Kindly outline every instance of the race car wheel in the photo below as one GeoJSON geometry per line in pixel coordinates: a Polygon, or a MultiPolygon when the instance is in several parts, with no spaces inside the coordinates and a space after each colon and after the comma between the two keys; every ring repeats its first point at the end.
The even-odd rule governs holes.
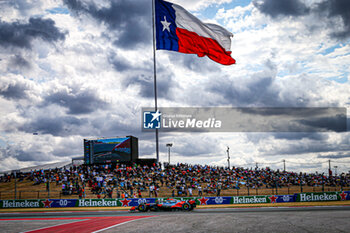
{"type": "Polygon", "coordinates": [[[138,210],[141,212],[146,212],[147,210],[147,208],[145,204],[141,204],[138,206],[138,210]]]}
{"type": "Polygon", "coordinates": [[[187,203],[185,203],[182,205],[182,209],[186,211],[189,211],[190,209],[190,205],[187,203]]]}

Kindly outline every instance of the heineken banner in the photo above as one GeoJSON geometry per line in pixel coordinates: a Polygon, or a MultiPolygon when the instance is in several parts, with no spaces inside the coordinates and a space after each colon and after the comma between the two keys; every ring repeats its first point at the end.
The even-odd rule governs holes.
{"type": "MultiPolygon", "coordinates": [[[[341,192],[334,192],[312,193],[303,193],[291,195],[276,195],[254,196],[213,197],[176,197],[173,199],[183,200],[187,200],[191,199],[196,201],[197,205],[209,205],[232,204],[252,204],[275,203],[298,202],[328,201],[333,201],[350,200],[350,191],[345,191],[341,192]]],[[[125,198],[123,199],[47,199],[25,200],[0,200],[0,208],[52,208],[75,207],[126,207],[137,206],[142,203],[154,203],[158,200],[161,201],[168,198],[125,198]]]]}
{"type": "MultiPolygon", "coordinates": [[[[27,200],[4,200],[0,201],[0,208],[51,208],[74,207],[126,207],[137,206],[142,203],[155,203],[157,200],[162,201],[168,198],[131,198],[129,199],[125,198],[123,199],[56,199],[49,199],[27,200]]],[[[174,199],[183,200],[187,200],[191,199],[196,201],[197,205],[208,205],[231,204],[244,204],[267,203],[294,202],[293,195],[276,195],[274,196],[261,196],[227,197],[185,197],[181,198],[176,196],[174,199]]]]}
{"type": "Polygon", "coordinates": [[[122,206],[122,205],[118,199],[80,199],[78,200],[77,201],[77,207],[115,207],[122,206]]]}
{"type": "Polygon", "coordinates": [[[40,208],[44,207],[43,200],[3,200],[2,202],[1,200],[0,207],[3,208],[40,208]]]}
{"type": "Polygon", "coordinates": [[[234,196],[236,197],[232,197],[232,204],[256,204],[265,203],[269,203],[267,196],[234,196]]]}
{"type": "Polygon", "coordinates": [[[311,193],[304,193],[296,194],[296,202],[306,202],[325,201],[333,201],[350,200],[350,191],[344,191],[342,192],[331,192],[311,193]]]}

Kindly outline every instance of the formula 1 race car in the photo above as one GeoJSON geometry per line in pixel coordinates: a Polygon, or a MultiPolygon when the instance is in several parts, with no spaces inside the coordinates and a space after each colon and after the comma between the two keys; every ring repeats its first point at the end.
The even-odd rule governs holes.
{"type": "Polygon", "coordinates": [[[184,201],[172,199],[167,199],[167,200],[159,202],[153,203],[146,203],[140,204],[131,208],[130,211],[133,212],[137,210],[141,212],[154,211],[158,211],[162,210],[167,211],[178,210],[189,211],[193,210],[196,206],[196,204],[195,200],[190,200],[184,201]]]}

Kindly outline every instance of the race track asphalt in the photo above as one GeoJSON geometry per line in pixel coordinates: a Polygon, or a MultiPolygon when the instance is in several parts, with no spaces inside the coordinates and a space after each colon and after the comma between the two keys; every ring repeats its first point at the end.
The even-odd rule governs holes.
{"type": "Polygon", "coordinates": [[[350,232],[350,206],[312,206],[308,207],[270,207],[248,208],[236,208],[196,209],[191,212],[163,212],[131,213],[124,211],[76,211],[13,213],[0,213],[0,226],[1,232],[26,232],[38,229],[43,229],[35,232],[103,232],[107,233],[114,232],[155,232],[159,233],[172,232],[350,232]]]}

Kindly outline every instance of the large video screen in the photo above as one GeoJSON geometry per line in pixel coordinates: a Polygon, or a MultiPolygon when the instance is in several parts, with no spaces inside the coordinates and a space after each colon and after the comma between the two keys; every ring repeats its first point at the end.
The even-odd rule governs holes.
{"type": "Polygon", "coordinates": [[[91,139],[93,140],[84,139],[84,154],[85,164],[101,164],[119,162],[127,162],[135,160],[135,156],[138,157],[138,151],[134,151],[138,149],[137,142],[137,138],[130,136],[125,137],[109,138],[91,139]]]}

